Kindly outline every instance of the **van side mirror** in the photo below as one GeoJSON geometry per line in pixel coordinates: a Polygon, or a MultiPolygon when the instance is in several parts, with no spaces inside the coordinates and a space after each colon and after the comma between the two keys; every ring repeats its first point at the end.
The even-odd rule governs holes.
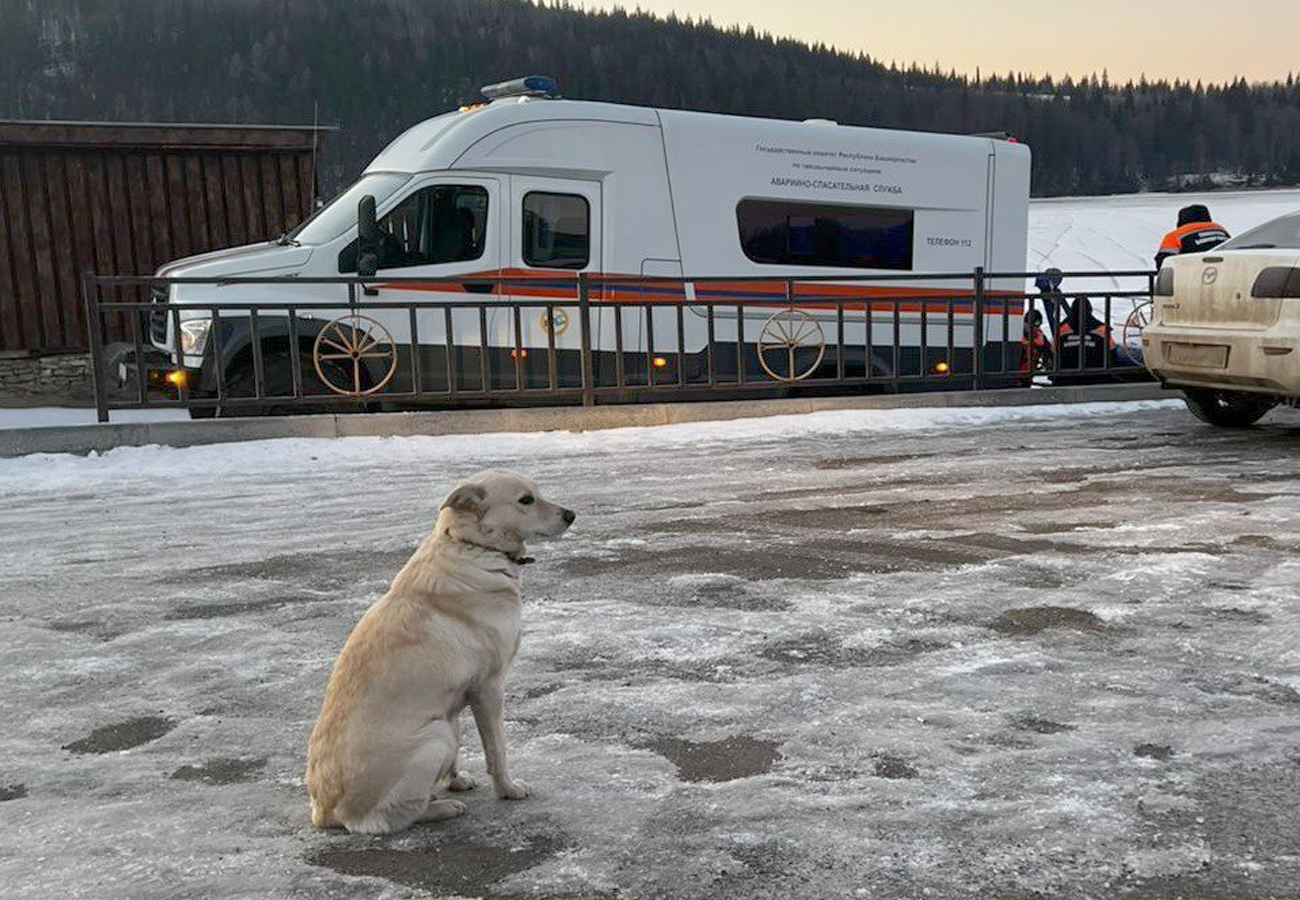
{"type": "Polygon", "coordinates": [[[358,214],[357,275],[362,278],[372,277],[376,274],[380,260],[381,246],[380,232],[376,217],[376,202],[373,195],[364,195],[358,203],[358,214]]]}

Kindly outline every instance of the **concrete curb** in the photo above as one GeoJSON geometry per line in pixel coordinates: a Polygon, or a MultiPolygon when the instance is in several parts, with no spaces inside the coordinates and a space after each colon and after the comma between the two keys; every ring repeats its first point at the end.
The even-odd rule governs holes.
{"type": "Polygon", "coordinates": [[[572,407],[519,408],[342,415],[318,415],[0,429],[0,458],[39,453],[101,453],[117,447],[157,444],[175,447],[284,438],[317,438],[467,434],[501,432],[578,431],[801,414],[832,410],[1015,406],[1166,399],[1176,396],[1154,384],[1144,383],[870,396],[693,402],[572,407]]]}

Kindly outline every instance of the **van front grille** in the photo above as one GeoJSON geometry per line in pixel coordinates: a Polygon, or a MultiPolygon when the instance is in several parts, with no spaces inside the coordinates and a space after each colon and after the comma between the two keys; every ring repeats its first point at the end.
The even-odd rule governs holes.
{"type": "Polygon", "coordinates": [[[151,290],[151,299],[154,304],[163,304],[162,308],[157,308],[151,311],[149,318],[150,337],[154,343],[165,345],[167,340],[167,310],[165,305],[168,301],[169,291],[168,286],[155,284],[151,290]]]}

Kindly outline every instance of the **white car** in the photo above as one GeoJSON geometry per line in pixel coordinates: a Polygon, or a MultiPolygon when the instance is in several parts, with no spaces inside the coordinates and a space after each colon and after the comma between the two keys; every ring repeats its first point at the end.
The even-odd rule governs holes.
{"type": "Polygon", "coordinates": [[[1204,253],[1175,256],[1165,260],[1157,278],[1152,321],[1141,333],[1145,365],[1166,386],[1182,389],[1190,409],[1201,420],[1224,427],[1250,426],[1279,403],[1294,405],[1300,396],[1300,238],[1300,211],[1270,221],[1204,253]]]}

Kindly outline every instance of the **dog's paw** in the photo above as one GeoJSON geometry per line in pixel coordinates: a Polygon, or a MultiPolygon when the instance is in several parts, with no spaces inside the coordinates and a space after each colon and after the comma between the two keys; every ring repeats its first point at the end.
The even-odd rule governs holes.
{"type": "Polygon", "coordinates": [[[467,806],[460,801],[448,799],[431,800],[424,813],[418,821],[427,822],[439,821],[456,817],[464,814],[467,810],[467,806]]]}
{"type": "Polygon", "coordinates": [[[467,791],[473,789],[476,785],[475,780],[471,777],[462,773],[458,773],[449,780],[447,787],[450,791],[457,792],[467,791]]]}
{"type": "Polygon", "coordinates": [[[498,798],[503,799],[519,800],[528,797],[531,792],[530,786],[524,782],[520,781],[512,781],[497,784],[496,791],[498,798]]]}

